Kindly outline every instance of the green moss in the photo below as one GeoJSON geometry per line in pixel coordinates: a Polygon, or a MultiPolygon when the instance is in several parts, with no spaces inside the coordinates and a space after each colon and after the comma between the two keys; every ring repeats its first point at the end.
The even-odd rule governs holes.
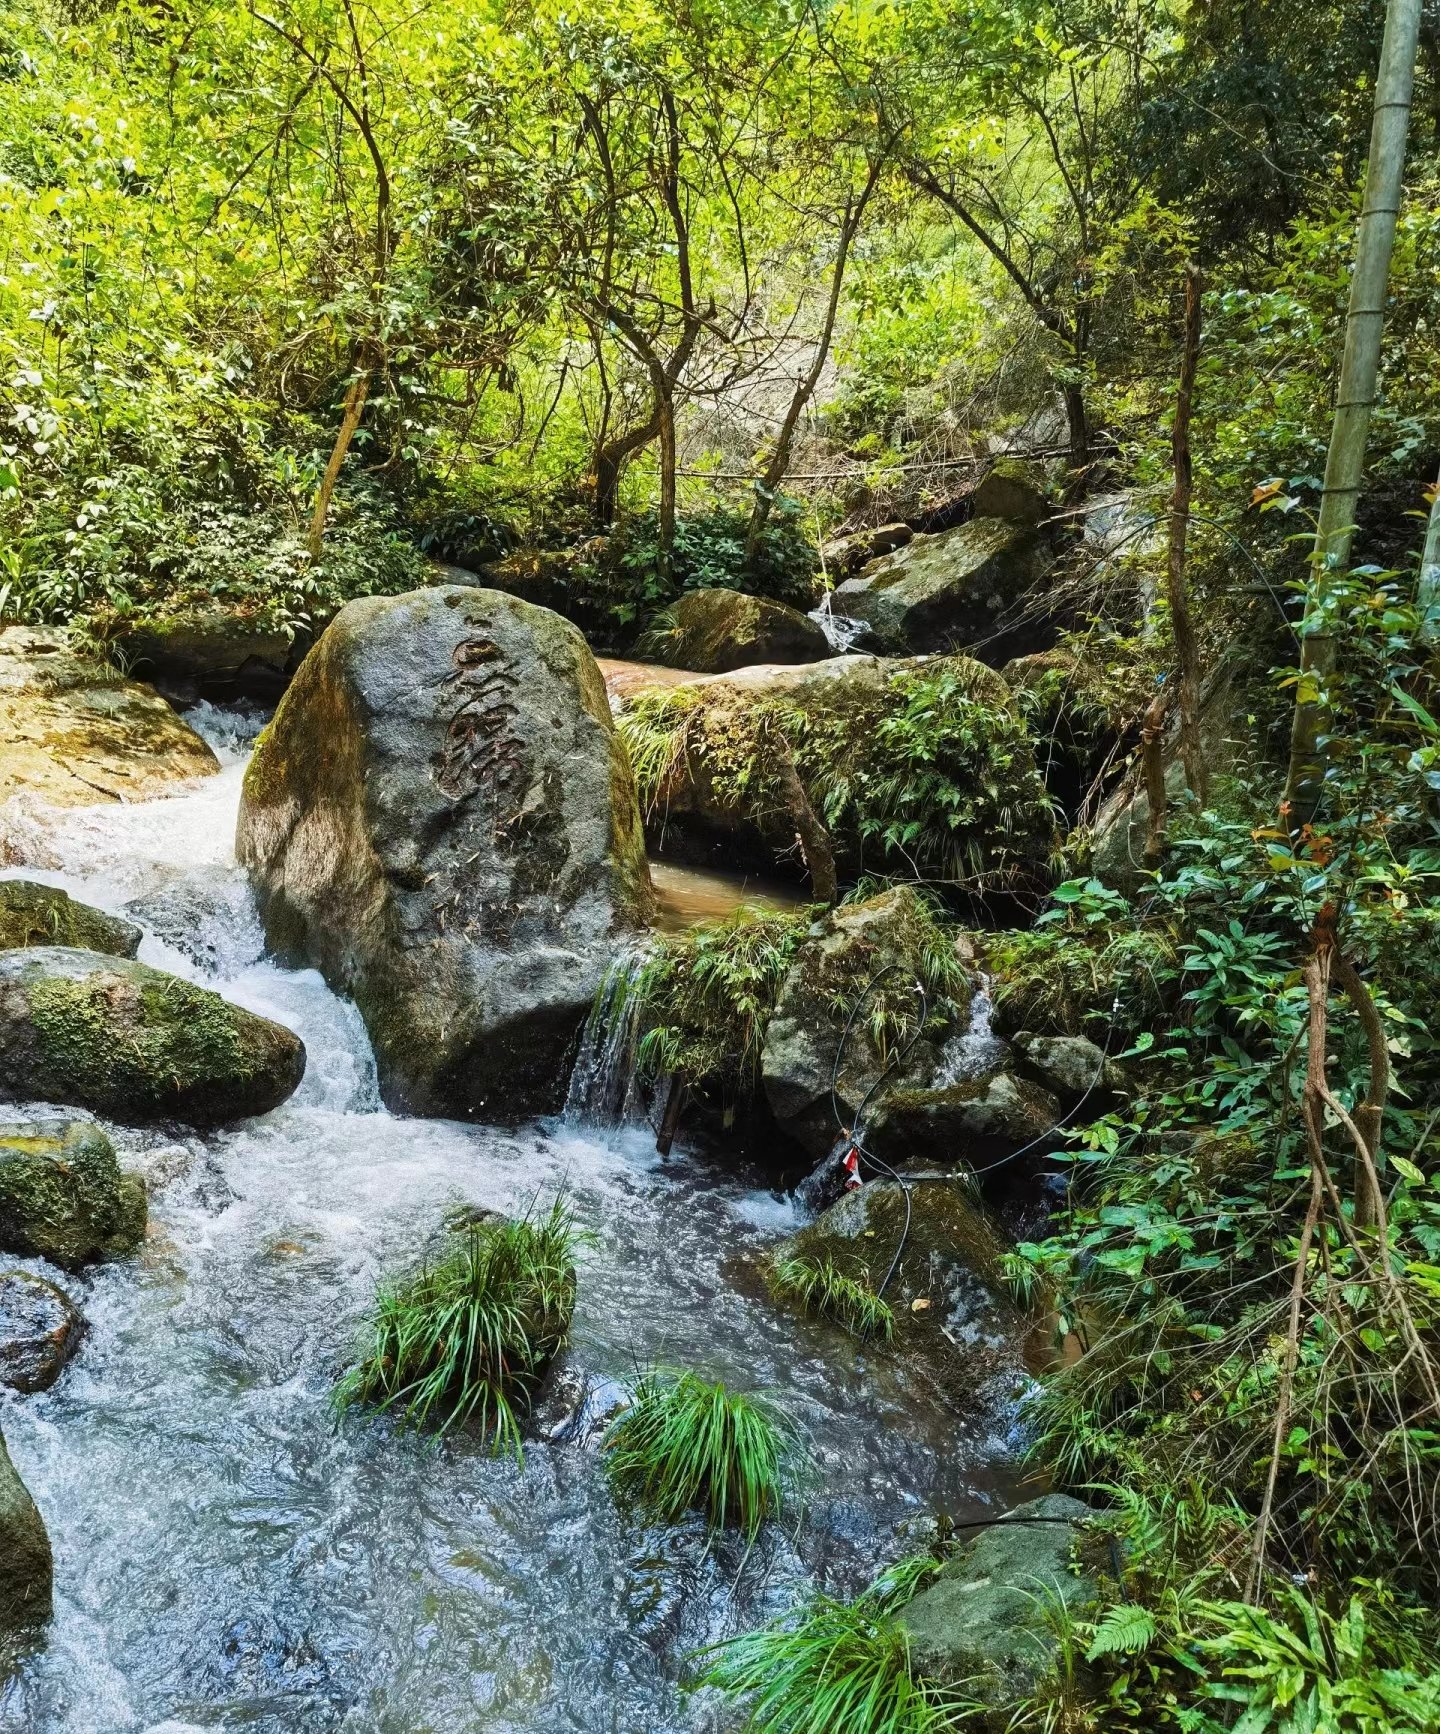
{"type": "Polygon", "coordinates": [[[127,957],[133,957],[141,936],[139,927],[73,900],[64,891],[27,881],[13,880],[0,882],[0,949],[14,949],[40,945],[61,945],[127,957]]]}
{"type": "Polygon", "coordinates": [[[37,1134],[23,1128],[0,1128],[0,1248],[26,1256],[40,1256],[71,1270],[95,1259],[128,1253],[143,1236],[147,1211],[144,1187],[137,1177],[121,1175],[111,1144],[97,1126],[72,1122],[62,1129],[37,1134]]]}
{"type": "Polygon", "coordinates": [[[1127,1043],[1161,1016],[1173,991],[1175,948],[1172,937],[1161,928],[1111,928],[1105,926],[1078,931],[1048,928],[994,934],[986,942],[987,960],[995,976],[995,1012],[997,1024],[1006,1034],[1018,1031],[1088,1036],[1118,1052],[1120,1036],[1127,1043]]]}

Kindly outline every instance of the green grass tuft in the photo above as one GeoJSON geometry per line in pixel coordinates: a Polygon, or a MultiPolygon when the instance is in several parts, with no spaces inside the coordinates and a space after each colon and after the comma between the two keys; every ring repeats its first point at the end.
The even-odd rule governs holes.
{"type": "Polygon", "coordinates": [[[792,1301],[812,1315],[830,1319],[857,1337],[878,1337],[886,1342],[894,1338],[895,1320],[892,1308],[865,1283],[840,1271],[828,1256],[816,1257],[791,1257],[776,1262],[770,1274],[770,1290],[777,1299],[792,1301]]]}
{"type": "Polygon", "coordinates": [[[458,1245],[435,1263],[379,1289],[365,1354],[341,1379],[333,1398],[339,1411],[361,1402],[397,1410],[407,1425],[438,1424],[440,1433],[470,1421],[489,1434],[495,1450],[521,1451],[520,1418],[544,1369],[566,1338],[575,1292],[574,1251],[581,1240],[565,1202],[557,1199],[546,1216],[472,1223],[458,1232],[458,1245]]]}
{"type": "Polygon", "coordinates": [[[961,1727],[971,1703],[913,1676],[907,1637],[892,1613],[937,1565],[924,1558],[893,1570],[850,1604],[819,1597],[796,1621],[775,1624],[731,1640],[706,1653],[701,1685],[750,1698],[744,1734],[903,1734],[937,1734],[961,1727]]]}
{"type": "Polygon", "coordinates": [[[664,1521],[676,1521],[691,1509],[703,1511],[714,1531],[733,1525],[753,1539],[766,1517],[778,1515],[793,1484],[798,1441],[795,1428],[770,1400],[702,1380],[693,1373],[656,1371],[639,1380],[630,1405],[612,1425],[605,1438],[609,1476],[616,1493],[664,1521]]]}

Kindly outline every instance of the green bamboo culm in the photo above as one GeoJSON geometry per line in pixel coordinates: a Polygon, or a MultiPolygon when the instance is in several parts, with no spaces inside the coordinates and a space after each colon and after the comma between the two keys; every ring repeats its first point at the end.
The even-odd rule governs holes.
{"type": "Polygon", "coordinates": [[[675,1522],[692,1510],[703,1512],[713,1532],[734,1526],[752,1540],[766,1519],[779,1515],[796,1480],[799,1441],[795,1427],[768,1397],[729,1390],[723,1383],[704,1381],[692,1372],[658,1370],[643,1377],[634,1388],[630,1405],[609,1428],[604,1442],[608,1475],[616,1494],[662,1521],[675,1522]]]}
{"type": "Polygon", "coordinates": [[[558,1199],[543,1217],[472,1222],[459,1231],[454,1249],[409,1276],[380,1287],[362,1356],[338,1383],[333,1400],[338,1411],[362,1403],[397,1412],[407,1426],[435,1426],[441,1434],[468,1423],[489,1436],[493,1449],[521,1453],[521,1420],[541,1374],[565,1340],[575,1294],[574,1254],[582,1238],[564,1201],[558,1199]]]}

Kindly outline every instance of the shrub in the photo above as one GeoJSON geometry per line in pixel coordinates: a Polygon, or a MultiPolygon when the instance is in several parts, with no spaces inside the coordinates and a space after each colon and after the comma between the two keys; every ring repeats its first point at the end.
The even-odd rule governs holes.
{"type": "Polygon", "coordinates": [[[856,1337],[876,1336],[888,1342],[894,1336],[895,1322],[892,1307],[867,1284],[840,1271],[829,1257],[790,1257],[777,1262],[770,1273],[770,1288],[777,1299],[794,1301],[808,1313],[833,1320],[856,1337]]]}
{"type": "Polygon", "coordinates": [[[436,1421],[441,1433],[471,1421],[490,1435],[494,1448],[520,1450],[520,1417],[541,1374],[566,1337],[575,1291],[574,1253],[581,1240],[565,1202],[559,1199],[539,1219],[496,1219],[465,1225],[455,1248],[412,1275],[380,1288],[365,1353],[340,1381],[334,1397],[339,1411],[361,1402],[397,1410],[405,1423],[419,1427],[436,1421]]]}
{"type": "Polygon", "coordinates": [[[720,586],[772,598],[803,610],[813,606],[818,598],[819,559],[815,547],[800,525],[798,503],[786,501],[773,512],[762,533],[757,560],[749,567],[744,559],[749,515],[722,508],[678,519],[671,554],[671,582],[667,591],[655,576],[658,554],[658,514],[651,511],[628,516],[611,536],[605,559],[627,577],[634,606],[644,612],[671,600],[679,592],[720,586]]]}
{"type": "Polygon", "coordinates": [[[778,1515],[794,1482],[798,1442],[795,1428],[769,1399],[732,1390],[688,1372],[653,1372],[637,1382],[630,1405],[606,1433],[607,1470],[616,1493],[663,1521],[676,1521],[691,1509],[703,1511],[713,1532],[733,1524],[752,1540],[766,1518],[778,1515]]]}
{"type": "Polygon", "coordinates": [[[795,1621],[781,1622],[734,1639],[709,1652],[701,1684],[735,1695],[753,1695],[744,1727],[746,1734],[905,1734],[936,1734],[961,1727],[970,1706],[956,1695],[913,1677],[907,1638],[892,1614],[938,1562],[923,1559],[907,1561],[850,1604],[820,1597],[795,1621]]]}

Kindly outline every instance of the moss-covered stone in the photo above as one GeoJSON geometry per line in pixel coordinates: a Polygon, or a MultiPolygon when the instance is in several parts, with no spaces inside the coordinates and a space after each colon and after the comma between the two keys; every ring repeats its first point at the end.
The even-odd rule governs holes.
{"type": "Polygon", "coordinates": [[[778,1123],[818,1160],[839,1137],[831,1095],[848,1124],[894,1054],[914,1034],[917,980],[926,984],[932,1021],[924,1039],[911,1052],[902,1078],[927,1078],[946,1036],[963,1025],[973,990],[948,937],[919,893],[902,886],[863,902],[841,905],[822,920],[790,964],[766,1032],[762,1057],[763,1089],[778,1123]],[[852,1007],[869,988],[863,1016],[856,1018],[840,1054],[852,1007]]]}
{"type": "Polygon", "coordinates": [[[692,591],[682,596],[655,621],[641,642],[641,650],[664,664],[703,673],[722,673],[753,665],[813,663],[831,656],[832,648],[819,625],[801,612],[778,602],[719,587],[692,591]]]}
{"type": "Polygon", "coordinates": [[[46,945],[72,947],[133,959],[143,935],[139,926],[76,901],[63,890],[25,880],[0,880],[0,950],[46,945]]]}
{"type": "Polygon", "coordinates": [[[912,1667],[917,1675],[962,1689],[984,1706],[977,1723],[991,1734],[1005,1734],[1015,1710],[1041,1690],[1057,1669],[1061,1651],[1061,1625],[1053,1615],[1057,1606],[1077,1620],[1093,1610],[1099,1599],[1098,1581],[1085,1564],[1085,1524],[1095,1514],[1081,1502],[1064,1494],[1050,1494],[1017,1508],[985,1530],[899,1613],[898,1619],[909,1641],[912,1667]]]}
{"type": "Polygon", "coordinates": [[[971,506],[975,518],[995,518],[1030,527],[1038,525],[1049,515],[1050,505],[1043,467],[1020,456],[1006,455],[994,460],[971,494],[971,506]]]}
{"type": "Polygon", "coordinates": [[[187,604],[170,613],[148,611],[140,616],[96,617],[92,627],[124,667],[160,685],[167,692],[209,693],[219,697],[240,691],[268,695],[279,691],[298,660],[304,646],[256,607],[187,604]]]}
{"type": "Polygon", "coordinates": [[[1001,517],[976,517],[960,527],[934,535],[919,536],[902,548],[873,562],[834,591],[835,612],[866,623],[874,647],[894,654],[966,651],[997,668],[1016,654],[1043,648],[1054,639],[1054,627],[1044,613],[1025,606],[1049,567],[1050,555],[1042,533],[1001,517]]]}
{"type": "Polygon", "coordinates": [[[32,1645],[52,1611],[53,1563],[48,1535],[37,1508],[13,1464],[3,1441],[0,1437],[0,1683],[19,1654],[32,1645]]]}
{"type": "Polygon", "coordinates": [[[304,1074],[304,1044],[291,1032],[185,980],[138,963],[62,947],[37,947],[0,954],[0,1087],[14,1098],[72,1104],[133,1124],[172,1118],[203,1127],[266,1113],[292,1094],[304,1074]]]}
{"type": "MultiPolygon", "coordinates": [[[[157,694],[101,660],[74,652],[62,631],[24,627],[0,629],[0,804],[21,795],[48,805],[92,805],[105,800],[139,801],[167,791],[176,780],[213,774],[220,768],[213,752],[157,694]]],[[[4,836],[0,833],[0,859],[4,853],[4,836]]]]}
{"type": "Polygon", "coordinates": [[[144,1235],[147,1212],[144,1184],[136,1177],[121,1173],[111,1142],[100,1128],[87,1122],[46,1120],[0,1126],[0,1250],[21,1256],[45,1258],[65,1269],[78,1269],[85,1264],[131,1252],[144,1235]]]}
{"type": "Polygon", "coordinates": [[[1048,1141],[1062,1119],[1059,1100],[1039,1085],[1001,1069],[977,1078],[931,1088],[898,1088],[882,1093],[865,1125],[866,1145],[891,1163],[913,1159],[927,1163],[958,1164],[979,1168],[1005,1162],[1025,1149],[1038,1161],[1050,1153],[1048,1141]]]}

